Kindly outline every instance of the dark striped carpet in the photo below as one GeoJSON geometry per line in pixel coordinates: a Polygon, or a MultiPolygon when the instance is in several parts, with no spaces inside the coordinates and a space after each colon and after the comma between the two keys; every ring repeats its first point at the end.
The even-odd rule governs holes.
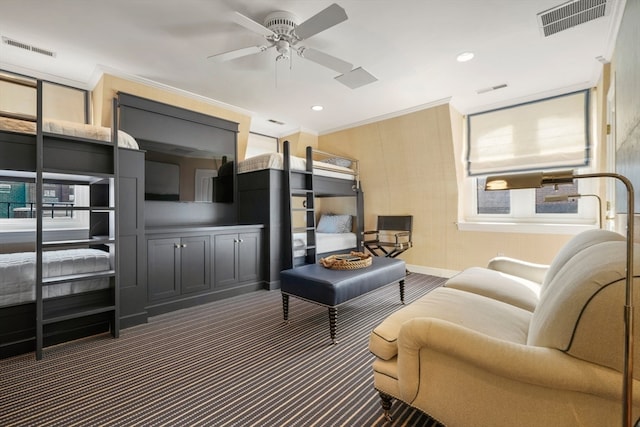
{"type": "MultiPolygon", "coordinates": [[[[47,348],[42,361],[36,361],[33,353],[0,360],[0,426],[110,426],[189,425],[232,426],[439,426],[427,416],[399,402],[393,402],[393,423],[385,424],[373,384],[371,365],[373,357],[368,350],[369,332],[388,315],[400,308],[398,285],[390,285],[340,306],[338,313],[338,346],[330,345],[327,309],[291,297],[289,324],[283,324],[280,291],[260,291],[155,317],[146,324],[123,330],[118,340],[106,334],[47,348]]],[[[443,283],[445,279],[414,273],[407,276],[405,301],[409,303],[443,283]]]]}

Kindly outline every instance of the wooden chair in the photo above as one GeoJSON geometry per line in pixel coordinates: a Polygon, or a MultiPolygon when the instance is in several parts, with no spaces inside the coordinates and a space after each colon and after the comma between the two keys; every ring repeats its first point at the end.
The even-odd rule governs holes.
{"type": "Polygon", "coordinates": [[[381,256],[394,258],[401,254],[412,247],[412,222],[413,216],[378,216],[376,230],[364,231],[363,242],[364,247],[375,256],[381,256]],[[366,236],[374,236],[370,239],[366,236]]]}

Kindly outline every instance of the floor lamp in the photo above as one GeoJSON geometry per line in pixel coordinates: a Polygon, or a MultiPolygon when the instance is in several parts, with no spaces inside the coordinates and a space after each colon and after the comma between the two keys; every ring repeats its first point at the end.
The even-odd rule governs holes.
{"type": "Polygon", "coordinates": [[[632,183],[624,176],[613,173],[598,173],[576,174],[572,169],[554,172],[540,172],[513,174],[486,177],[485,190],[501,190],[535,188],[554,185],[572,184],[574,179],[591,178],[613,178],[619,180],[626,186],[627,194],[626,272],[624,318],[625,322],[624,361],[623,374],[623,426],[632,427],[633,371],[633,292],[632,283],[633,279],[634,219],[634,191],[632,183]]]}
{"type": "Polygon", "coordinates": [[[584,197],[588,197],[588,196],[597,198],[598,202],[599,214],[598,219],[598,224],[599,228],[602,228],[602,200],[598,195],[594,194],[560,194],[558,195],[548,195],[544,197],[544,202],[562,202],[576,199],[584,197]]]}

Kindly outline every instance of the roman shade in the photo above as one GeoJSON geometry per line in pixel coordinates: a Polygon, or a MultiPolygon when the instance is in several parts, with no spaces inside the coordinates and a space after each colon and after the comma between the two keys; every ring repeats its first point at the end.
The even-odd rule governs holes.
{"type": "Polygon", "coordinates": [[[467,169],[469,176],[485,175],[490,173],[561,168],[572,168],[586,166],[589,162],[590,135],[589,114],[589,90],[584,90],[554,97],[499,109],[468,115],[467,120],[468,141],[467,160],[467,169]]]}

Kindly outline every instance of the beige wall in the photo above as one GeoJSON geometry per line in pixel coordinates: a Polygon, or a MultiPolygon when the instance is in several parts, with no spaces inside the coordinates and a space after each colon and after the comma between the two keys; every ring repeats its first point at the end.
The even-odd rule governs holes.
{"type": "Polygon", "coordinates": [[[238,145],[238,158],[243,160],[246,149],[251,119],[249,116],[222,108],[181,94],[131,81],[105,74],[100,80],[92,92],[94,123],[106,126],[111,126],[112,120],[112,100],[118,92],[123,92],[209,115],[235,122],[239,124],[238,145]]]}
{"type": "Polygon", "coordinates": [[[282,145],[283,141],[289,141],[291,153],[294,156],[305,158],[306,156],[306,147],[310,146],[315,149],[318,148],[318,137],[312,134],[304,132],[299,132],[283,137],[279,138],[279,148],[280,152],[283,152],[282,145]]]}
{"type": "Polygon", "coordinates": [[[571,236],[566,235],[499,233],[459,231],[456,226],[458,207],[458,194],[456,162],[461,159],[462,131],[462,116],[445,104],[402,116],[320,136],[318,142],[318,149],[361,159],[361,175],[365,204],[365,229],[375,229],[377,215],[410,214],[414,216],[414,248],[402,255],[408,264],[448,272],[457,271],[470,266],[485,265],[489,259],[498,254],[526,259],[533,262],[548,263],[559,249],[571,236]]]}

